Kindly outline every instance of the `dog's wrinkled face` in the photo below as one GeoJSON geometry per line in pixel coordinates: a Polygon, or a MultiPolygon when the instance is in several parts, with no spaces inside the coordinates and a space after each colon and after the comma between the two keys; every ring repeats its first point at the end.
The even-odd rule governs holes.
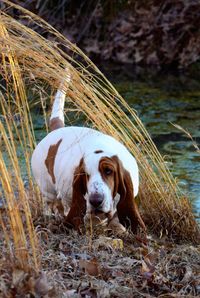
{"type": "Polygon", "coordinates": [[[85,166],[86,180],[87,178],[86,185],[87,190],[85,196],[87,208],[87,212],[92,213],[99,213],[97,212],[109,213],[113,211],[113,207],[114,199],[117,193],[116,177],[117,173],[117,167],[115,159],[111,157],[105,156],[105,154],[99,152],[91,156],[86,157],[84,161],[85,166]]]}
{"type": "MultiPolygon", "coordinates": [[[[109,223],[117,212],[119,223],[126,227],[130,226],[133,233],[136,232],[139,224],[145,231],[146,227],[141,217],[134,199],[134,187],[130,173],[124,167],[122,162],[117,155],[113,155],[99,150],[95,154],[91,154],[83,157],[80,161],[79,165],[74,172],[73,191],[72,205],[68,217],[69,222],[74,222],[74,218],[81,217],[84,215],[84,222],[87,223],[88,219],[92,219],[96,217],[104,222],[109,223]]],[[[136,193],[137,195],[138,179],[138,171],[137,164],[135,164],[135,175],[136,193]]]]}

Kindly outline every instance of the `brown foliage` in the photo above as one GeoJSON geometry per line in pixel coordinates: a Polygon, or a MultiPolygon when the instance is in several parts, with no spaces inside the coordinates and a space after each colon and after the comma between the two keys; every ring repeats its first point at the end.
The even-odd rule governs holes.
{"type": "Polygon", "coordinates": [[[187,1],[181,0],[153,1],[119,1],[113,6],[111,1],[81,1],[55,1],[53,4],[48,1],[41,5],[40,1],[25,1],[14,0],[27,8],[43,17],[60,31],[68,38],[86,52],[91,58],[96,59],[109,60],[122,63],[133,63],[135,64],[153,66],[159,69],[168,67],[179,68],[186,68],[199,59],[200,49],[200,3],[196,0],[187,1]]]}
{"type": "MultiPolygon", "coordinates": [[[[115,247],[110,244],[115,241],[114,236],[110,237],[106,237],[102,234],[98,239],[95,234],[86,236],[80,236],[75,231],[70,232],[65,229],[60,221],[52,216],[48,218],[42,218],[35,220],[35,224],[39,241],[39,253],[41,257],[43,272],[37,273],[32,269],[25,271],[16,264],[11,261],[6,255],[1,259],[0,268],[0,297],[10,297],[70,297],[138,297],[197,297],[200,293],[200,277],[199,273],[200,259],[200,250],[199,246],[185,245],[179,245],[157,239],[149,238],[149,242],[148,246],[138,247],[137,243],[124,241],[123,246],[115,247]]],[[[5,253],[5,249],[1,243],[1,250],[5,253]]]]}

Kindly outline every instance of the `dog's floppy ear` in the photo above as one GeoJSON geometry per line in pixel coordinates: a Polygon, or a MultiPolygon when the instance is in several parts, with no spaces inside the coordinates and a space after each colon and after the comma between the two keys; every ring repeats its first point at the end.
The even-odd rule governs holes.
{"type": "Polygon", "coordinates": [[[131,226],[132,233],[136,233],[139,224],[145,232],[146,228],[145,225],[140,215],[136,202],[135,202],[133,189],[134,185],[132,183],[131,177],[129,171],[125,170],[121,162],[117,156],[112,157],[115,162],[116,162],[117,166],[117,171],[115,179],[116,187],[117,187],[117,191],[120,195],[120,199],[117,205],[117,211],[120,223],[124,225],[126,227],[131,226]]]}
{"type": "Polygon", "coordinates": [[[80,225],[83,223],[83,219],[86,212],[86,201],[84,197],[85,194],[87,190],[86,181],[86,175],[84,167],[84,160],[83,157],[80,161],[79,165],[75,170],[74,174],[73,183],[72,198],[71,207],[68,214],[66,218],[66,222],[68,226],[74,227],[75,229],[79,230],[80,225]]]}

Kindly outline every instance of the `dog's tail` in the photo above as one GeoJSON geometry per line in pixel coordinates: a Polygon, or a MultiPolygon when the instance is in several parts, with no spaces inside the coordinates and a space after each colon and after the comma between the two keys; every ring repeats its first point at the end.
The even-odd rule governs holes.
{"type": "Polygon", "coordinates": [[[62,82],[59,88],[56,93],[53,105],[51,114],[50,119],[49,125],[50,131],[52,131],[65,126],[64,121],[64,107],[66,92],[66,90],[68,86],[68,84],[71,80],[71,75],[70,77],[69,69],[66,69],[67,73],[65,80],[65,81],[62,82]]]}

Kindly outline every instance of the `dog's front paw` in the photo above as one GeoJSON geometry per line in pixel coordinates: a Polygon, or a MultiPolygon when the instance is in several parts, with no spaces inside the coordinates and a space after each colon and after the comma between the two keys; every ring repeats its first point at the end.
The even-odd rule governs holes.
{"type": "Polygon", "coordinates": [[[108,226],[108,230],[111,230],[113,234],[119,237],[125,237],[129,235],[129,233],[125,227],[120,223],[118,218],[119,217],[115,216],[109,221],[108,226]]]}
{"type": "Polygon", "coordinates": [[[64,219],[64,223],[66,227],[70,229],[74,229],[80,233],[81,235],[82,231],[82,229],[84,222],[83,224],[83,219],[79,217],[74,217],[72,218],[68,216],[65,216],[64,219]]]}
{"type": "Polygon", "coordinates": [[[104,213],[95,214],[91,213],[87,213],[84,218],[84,223],[86,230],[91,232],[91,231],[96,233],[94,234],[100,234],[105,232],[103,231],[107,228],[108,222],[108,218],[106,214],[104,213]]]}

